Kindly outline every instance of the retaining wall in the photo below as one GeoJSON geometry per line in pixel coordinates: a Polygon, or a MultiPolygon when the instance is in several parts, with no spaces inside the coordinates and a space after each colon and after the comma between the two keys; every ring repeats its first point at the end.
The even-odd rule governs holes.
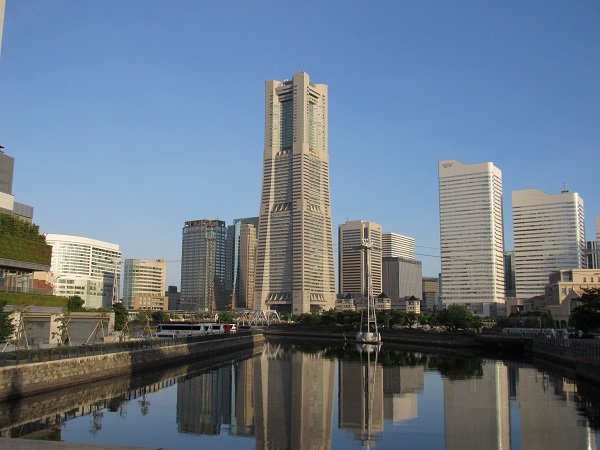
{"type": "Polygon", "coordinates": [[[145,371],[187,362],[199,361],[203,358],[209,358],[246,349],[250,352],[264,343],[264,337],[259,335],[229,337],[218,340],[123,352],[14,366],[0,368],[0,401],[35,395],[110,378],[138,373],[145,371]]]}

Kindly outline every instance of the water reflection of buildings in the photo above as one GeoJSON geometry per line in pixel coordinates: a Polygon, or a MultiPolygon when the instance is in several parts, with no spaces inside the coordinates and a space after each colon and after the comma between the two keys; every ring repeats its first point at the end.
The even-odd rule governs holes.
{"type": "Polygon", "coordinates": [[[272,346],[270,352],[268,348],[261,358],[254,358],[256,387],[255,406],[256,448],[294,449],[298,448],[327,449],[331,448],[333,402],[335,361],[323,357],[322,353],[306,353],[290,351],[275,351],[272,346]]]}
{"type": "Polygon", "coordinates": [[[553,377],[534,368],[512,363],[507,366],[501,361],[487,361],[482,364],[483,372],[482,377],[453,381],[446,379],[444,383],[445,435],[446,449],[481,448],[508,449],[513,448],[534,449],[563,449],[572,448],[593,450],[598,448],[595,434],[578,411],[576,385],[559,377],[553,377]]]}
{"type": "Polygon", "coordinates": [[[418,417],[418,393],[424,389],[424,366],[411,366],[409,367],[383,367],[383,390],[384,418],[391,421],[395,424],[418,417]]]}
{"type": "MultiPolygon", "coordinates": [[[[418,393],[424,389],[424,370],[423,366],[384,367],[380,364],[375,366],[372,359],[369,375],[367,371],[367,361],[363,354],[363,362],[340,361],[339,372],[339,427],[353,434],[356,440],[371,441],[384,430],[384,419],[397,424],[403,421],[413,419],[418,416],[418,393]],[[372,377],[370,389],[367,393],[363,386],[368,375],[372,377]]],[[[367,447],[374,442],[366,442],[367,447]]]]}
{"type": "Polygon", "coordinates": [[[540,372],[534,368],[519,368],[512,366],[509,370],[510,387],[513,406],[520,410],[521,448],[528,449],[564,449],[571,448],[592,450],[597,448],[597,442],[595,434],[584,421],[583,417],[579,414],[576,402],[577,394],[576,385],[572,382],[540,372]]]}
{"type": "Polygon", "coordinates": [[[483,362],[483,376],[459,380],[444,379],[445,440],[446,450],[471,448],[486,449],[510,449],[510,424],[507,368],[502,362],[496,361],[483,362]]]}
{"type": "Polygon", "coordinates": [[[364,440],[367,434],[383,432],[384,426],[383,371],[381,367],[368,366],[366,362],[353,362],[341,361],[339,371],[339,427],[353,434],[356,439],[364,440]],[[370,381],[373,385],[367,387],[371,389],[370,393],[371,398],[367,395],[365,381],[370,381]]]}
{"type": "Polygon", "coordinates": [[[177,422],[179,432],[210,435],[218,435],[222,424],[231,425],[231,392],[232,388],[231,377],[232,366],[226,366],[197,376],[193,378],[181,381],[177,385],[177,422]]]}

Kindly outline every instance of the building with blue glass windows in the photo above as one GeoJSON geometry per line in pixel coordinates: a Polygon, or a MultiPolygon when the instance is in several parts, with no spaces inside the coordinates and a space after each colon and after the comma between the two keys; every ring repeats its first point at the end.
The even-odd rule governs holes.
{"type": "Polygon", "coordinates": [[[225,286],[225,270],[226,226],[224,221],[216,220],[196,220],[184,222],[182,242],[181,291],[180,308],[184,310],[203,312],[208,312],[226,309],[229,301],[225,286]]]}

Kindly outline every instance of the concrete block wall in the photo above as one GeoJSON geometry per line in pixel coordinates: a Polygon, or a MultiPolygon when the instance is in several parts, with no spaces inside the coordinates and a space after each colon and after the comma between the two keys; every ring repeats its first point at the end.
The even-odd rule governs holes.
{"type": "Polygon", "coordinates": [[[35,395],[88,383],[125,375],[129,375],[146,370],[172,366],[172,365],[216,356],[244,349],[250,350],[263,344],[265,338],[261,335],[227,337],[223,339],[165,347],[155,348],[53,361],[0,368],[0,401],[35,395]]]}

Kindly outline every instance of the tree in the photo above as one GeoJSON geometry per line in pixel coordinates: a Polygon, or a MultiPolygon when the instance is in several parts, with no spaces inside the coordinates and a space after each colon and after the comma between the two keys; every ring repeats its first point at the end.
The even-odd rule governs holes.
{"type": "Polygon", "coordinates": [[[554,326],[554,321],[551,312],[547,311],[544,311],[540,317],[541,323],[542,321],[541,326],[544,328],[553,328],[554,326]]]}
{"type": "Polygon", "coordinates": [[[3,311],[8,301],[4,300],[0,300],[0,342],[3,342],[9,339],[13,334],[15,330],[15,326],[12,320],[12,312],[3,311]]]}
{"type": "Polygon", "coordinates": [[[168,322],[170,321],[170,317],[169,314],[164,311],[153,311],[151,315],[152,320],[159,323],[168,322]]]}
{"type": "Polygon", "coordinates": [[[410,312],[406,313],[406,322],[409,328],[412,328],[414,324],[416,324],[418,319],[417,314],[413,312],[410,312]]]}
{"type": "Polygon", "coordinates": [[[67,310],[70,312],[81,312],[86,310],[83,306],[85,302],[81,297],[77,296],[73,296],[68,298],[67,305],[67,310]]]}
{"type": "Polygon", "coordinates": [[[112,309],[115,314],[114,325],[114,330],[118,331],[122,330],[126,323],[127,311],[122,303],[115,303],[112,307],[112,309]]]}
{"type": "Polygon", "coordinates": [[[145,324],[149,322],[150,320],[150,316],[148,311],[144,310],[140,310],[137,314],[135,320],[135,322],[141,324],[145,324]]]}
{"type": "Polygon", "coordinates": [[[591,288],[589,289],[584,289],[584,294],[582,295],[578,305],[572,311],[570,317],[570,323],[573,327],[586,333],[596,329],[600,328],[600,288],[591,288]]]}
{"type": "Polygon", "coordinates": [[[233,323],[233,316],[231,313],[231,312],[226,311],[224,312],[219,312],[219,322],[223,324],[228,324],[233,323]]]}
{"type": "Polygon", "coordinates": [[[460,305],[450,305],[444,310],[440,311],[437,317],[437,322],[448,330],[460,330],[458,329],[466,330],[470,328],[478,328],[482,321],[475,319],[475,315],[465,307],[460,305]]]}

